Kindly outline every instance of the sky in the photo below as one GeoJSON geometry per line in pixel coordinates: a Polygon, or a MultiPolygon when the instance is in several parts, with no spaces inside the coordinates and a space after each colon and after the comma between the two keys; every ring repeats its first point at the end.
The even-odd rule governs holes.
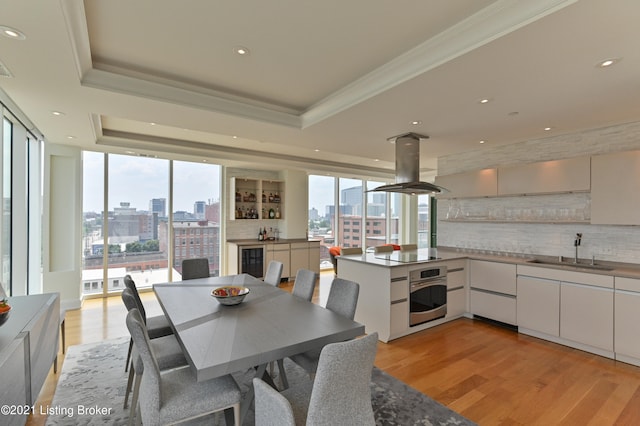
{"type": "MultiPolygon", "coordinates": [[[[149,210],[149,200],[155,198],[168,198],[169,188],[169,161],[151,158],[117,155],[109,155],[109,192],[108,211],[120,206],[120,202],[129,202],[130,206],[142,210],[149,210]]],[[[216,165],[174,161],[174,211],[184,211],[193,212],[194,201],[218,201],[220,197],[220,167],[216,165]]],[[[102,212],[103,200],[103,153],[84,152],[83,161],[84,178],[83,183],[84,211],[102,212]]]]}

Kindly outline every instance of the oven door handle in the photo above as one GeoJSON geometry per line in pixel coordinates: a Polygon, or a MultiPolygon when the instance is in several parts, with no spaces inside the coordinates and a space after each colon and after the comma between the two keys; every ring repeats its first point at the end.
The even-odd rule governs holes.
{"type": "Polygon", "coordinates": [[[431,286],[436,285],[442,285],[446,286],[447,284],[446,279],[440,278],[432,280],[424,281],[423,281],[415,283],[411,283],[411,290],[417,290],[431,286]]]}

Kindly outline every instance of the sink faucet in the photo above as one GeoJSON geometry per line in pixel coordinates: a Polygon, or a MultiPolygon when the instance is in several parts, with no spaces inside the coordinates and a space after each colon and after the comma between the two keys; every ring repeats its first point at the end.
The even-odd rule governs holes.
{"type": "Polygon", "coordinates": [[[577,233],[574,241],[575,253],[574,263],[578,264],[578,247],[579,247],[581,243],[582,233],[577,233]]]}

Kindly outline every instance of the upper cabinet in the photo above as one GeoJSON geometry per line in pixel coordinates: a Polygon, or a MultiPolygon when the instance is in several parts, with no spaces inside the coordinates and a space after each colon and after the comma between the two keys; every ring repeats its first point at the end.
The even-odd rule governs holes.
{"type": "Polygon", "coordinates": [[[446,188],[450,192],[439,195],[439,198],[459,198],[482,197],[489,197],[497,195],[498,182],[496,169],[485,169],[483,170],[460,173],[435,177],[435,184],[446,188]]]}
{"type": "Polygon", "coordinates": [[[640,196],[640,151],[627,151],[623,152],[594,156],[592,157],[591,224],[636,225],[640,224],[640,196]]]}
{"type": "Polygon", "coordinates": [[[585,192],[590,190],[590,157],[578,157],[569,159],[540,162],[498,169],[498,195],[546,194],[568,192],[585,192]]]}
{"type": "Polygon", "coordinates": [[[230,208],[230,217],[232,220],[239,219],[283,219],[284,187],[284,182],[272,180],[264,180],[236,177],[231,177],[230,182],[231,199],[230,208]]]}

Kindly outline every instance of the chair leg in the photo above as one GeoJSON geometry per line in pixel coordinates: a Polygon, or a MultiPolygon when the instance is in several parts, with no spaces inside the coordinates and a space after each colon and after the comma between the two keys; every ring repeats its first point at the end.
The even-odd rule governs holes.
{"type": "MultiPolygon", "coordinates": [[[[140,384],[142,375],[136,374],[134,384],[132,398],[131,407],[139,407],[138,401],[140,384]]],[[[140,414],[138,409],[134,414],[136,418],[136,425],[140,418],[140,414]]],[[[131,414],[130,412],[129,423],[130,426],[133,424],[131,414]]]]}
{"type": "Polygon", "coordinates": [[[239,404],[235,404],[231,407],[224,409],[225,424],[228,426],[234,425],[236,426],[240,426],[240,408],[239,404]]]}
{"type": "MultiPolygon", "coordinates": [[[[133,365],[129,370],[129,372],[127,384],[125,392],[125,395],[123,408],[127,410],[128,404],[128,398],[130,393],[132,389],[133,379],[135,373],[134,370],[133,365]]],[[[136,407],[135,406],[132,402],[132,407],[136,407]]]]}
{"type": "Polygon", "coordinates": [[[133,344],[133,339],[130,339],[128,350],[125,367],[125,372],[127,372],[129,367],[129,362],[130,362],[133,344]]]}
{"type": "Polygon", "coordinates": [[[57,367],[58,361],[58,357],[57,354],[54,360],[54,364],[53,366],[54,370],[54,374],[57,374],[57,367]]]}
{"type": "Polygon", "coordinates": [[[66,345],[65,326],[65,319],[63,319],[61,323],[61,328],[62,346],[62,353],[65,354],[66,350],[66,345]]]}
{"type": "Polygon", "coordinates": [[[289,388],[288,380],[287,379],[286,372],[283,364],[283,360],[281,359],[277,361],[280,374],[280,377],[282,385],[282,390],[285,390],[289,388]]]}
{"type": "MultiPolygon", "coordinates": [[[[142,425],[140,407],[138,403],[136,410],[135,411],[135,424],[136,426],[140,426],[142,425]]],[[[130,423],[128,424],[131,424],[131,415],[130,418],[130,423]]]]}

